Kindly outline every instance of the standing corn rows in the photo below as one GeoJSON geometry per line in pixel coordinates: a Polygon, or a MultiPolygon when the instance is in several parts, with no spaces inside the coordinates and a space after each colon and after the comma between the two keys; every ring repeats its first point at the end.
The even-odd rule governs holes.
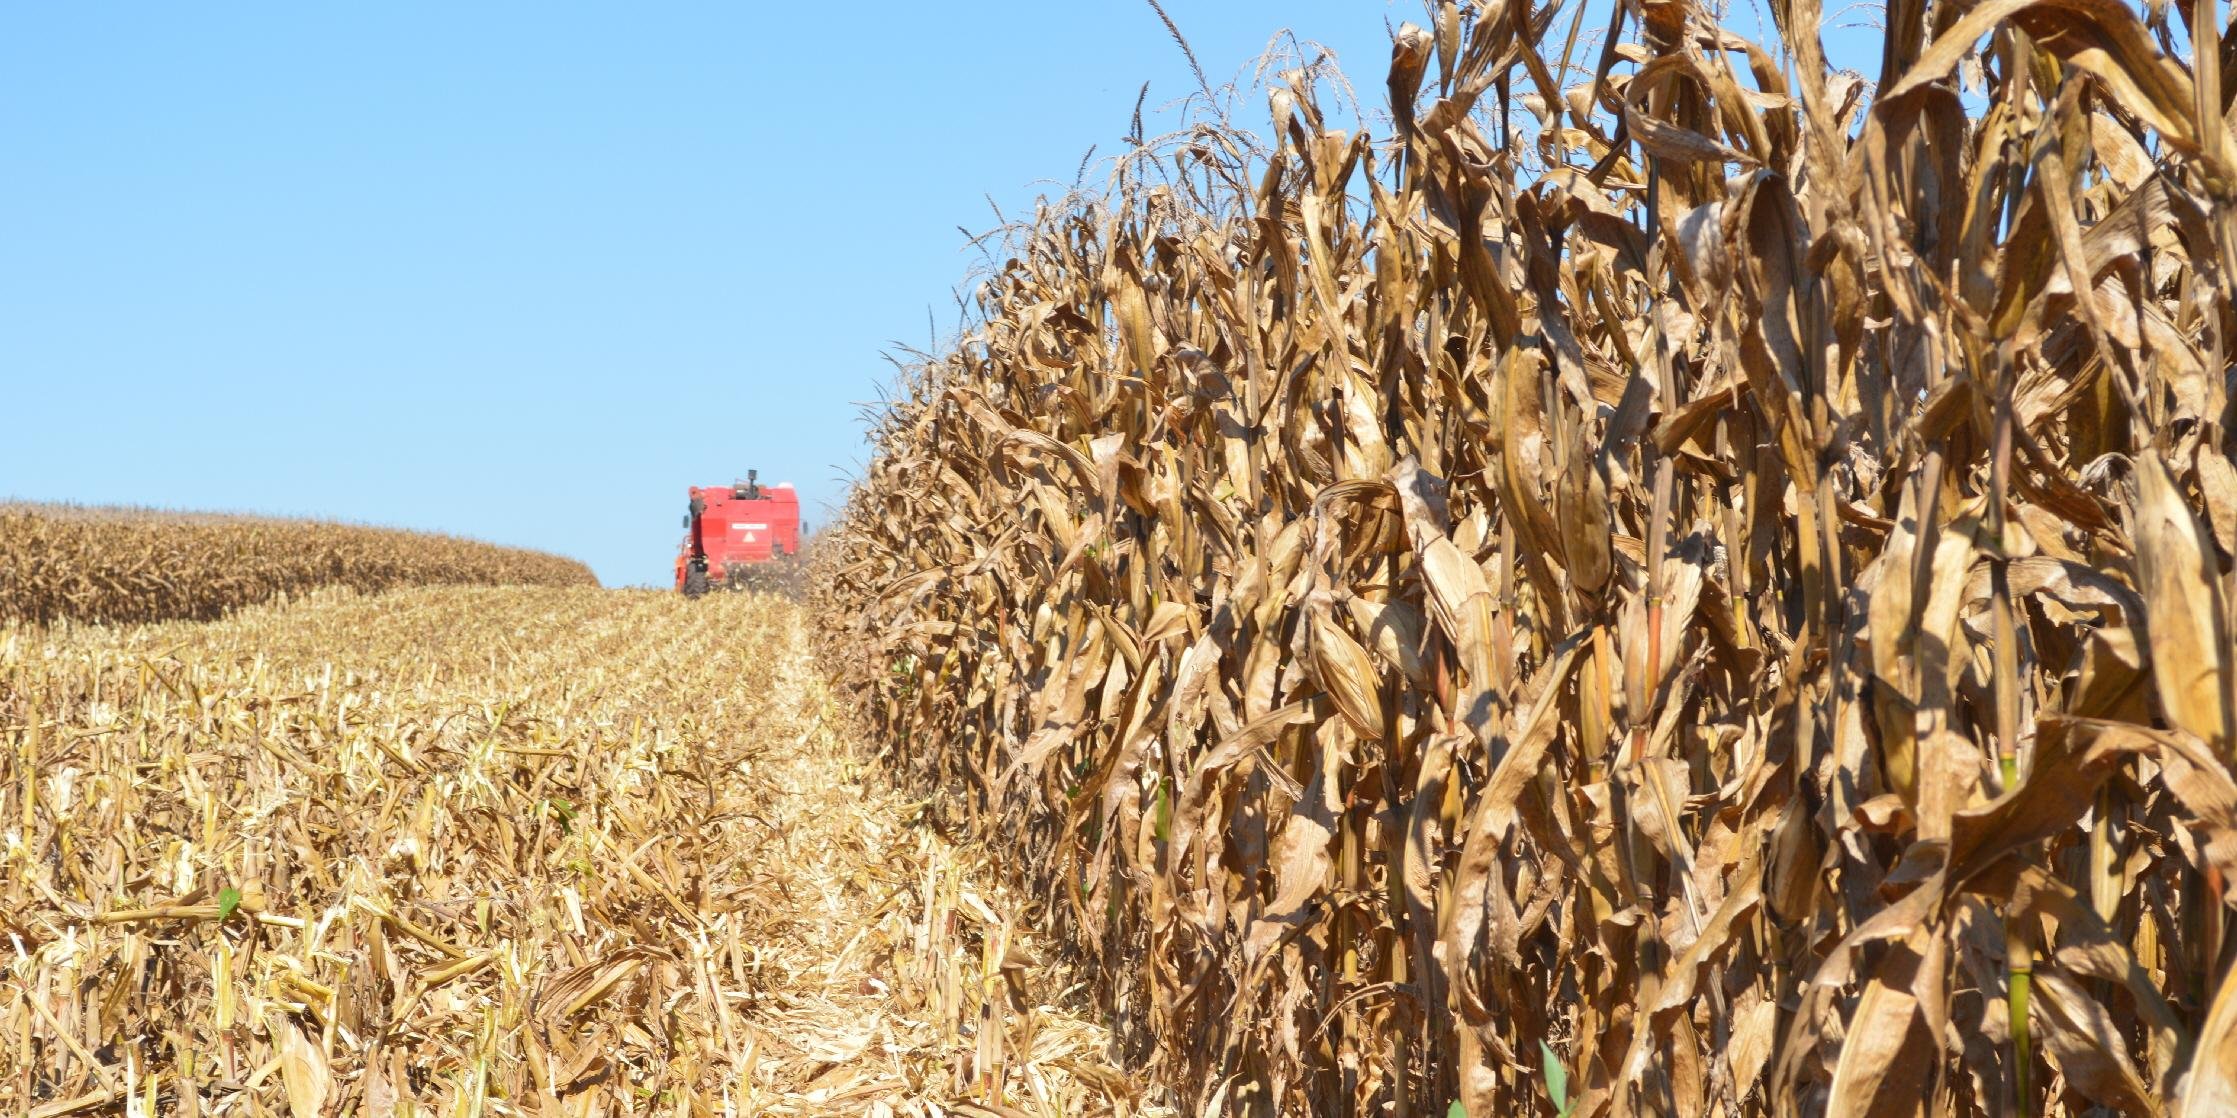
{"type": "Polygon", "coordinates": [[[879,450],[823,556],[827,651],[885,748],[1009,851],[1086,956],[1149,1069],[1215,1112],[1509,1114],[2215,1114],[2237,1105],[2237,983],[2227,982],[2223,881],[2237,865],[2231,575],[2237,520],[2228,392],[2237,183],[2218,9],[2067,0],[1891,5],[1879,83],[1828,73],[1810,0],[1772,4],[1779,42],[1744,41],[1689,0],[1622,7],[1602,49],[1580,51],[1576,15],[1432,0],[1430,29],[1402,28],[1393,47],[1388,136],[1332,126],[1305,71],[1272,84],[1273,145],[1207,125],[1130,158],[1100,203],[1042,210],[976,297],[976,329],[914,375],[872,431],[879,450]]]}
{"type": "Polygon", "coordinates": [[[270,518],[167,513],[152,510],[40,505],[0,506],[0,618],[47,624],[63,620],[112,623],[215,619],[243,607],[332,585],[368,592],[432,584],[597,585],[586,565],[560,556],[442,535],[348,524],[270,518]]]}

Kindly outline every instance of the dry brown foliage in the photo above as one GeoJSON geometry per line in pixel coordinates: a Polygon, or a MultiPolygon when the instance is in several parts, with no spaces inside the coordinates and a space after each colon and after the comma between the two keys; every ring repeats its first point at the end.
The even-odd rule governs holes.
{"type": "Polygon", "coordinates": [[[1305,71],[1271,84],[1272,145],[1207,125],[1131,157],[1105,200],[1041,212],[976,296],[976,327],[954,351],[919,368],[873,431],[879,450],[827,545],[828,661],[881,740],[1046,893],[1147,1065],[1209,1113],[1728,1114],[2227,1114],[2237,1107],[2237,983],[2228,980],[2227,876],[2237,865],[2231,556],[2237,552],[2228,362],[2237,276],[2237,156],[2225,118],[2236,85],[2216,7],[2061,0],[1892,5],[1877,91],[1826,69],[1810,0],[1773,4],[1779,42],[1750,43],[1683,1],[1621,6],[1603,49],[1578,51],[1577,12],[1432,1],[1429,26],[1397,32],[1387,133],[1332,125],[1305,71]]]}
{"type": "Polygon", "coordinates": [[[1104,1034],[1059,1007],[1026,918],[980,880],[981,853],[944,842],[912,807],[860,780],[849,746],[828,725],[798,606],[774,597],[446,586],[371,597],[325,590],[289,607],[256,607],[219,623],[57,631],[0,625],[0,814],[7,831],[0,895],[0,1113],[37,1115],[490,1115],[1143,1114],[1103,1057],[1104,1034]]]}
{"type": "Polygon", "coordinates": [[[64,620],[111,623],[214,619],[246,606],[333,585],[369,592],[429,584],[598,585],[587,565],[565,557],[444,535],[317,521],[156,511],[147,509],[0,504],[0,618],[48,624],[64,620]]]}

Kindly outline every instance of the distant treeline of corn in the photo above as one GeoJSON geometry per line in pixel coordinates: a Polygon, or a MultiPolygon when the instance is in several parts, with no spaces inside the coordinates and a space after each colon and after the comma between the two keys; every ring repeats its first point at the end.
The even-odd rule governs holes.
{"type": "Polygon", "coordinates": [[[1751,43],[1694,0],[1615,8],[1605,41],[1578,35],[1586,10],[1430,1],[1429,26],[1396,33],[1387,125],[1342,127],[1323,113],[1319,62],[1271,82],[1272,139],[1209,123],[1134,149],[1105,197],[1043,207],[978,291],[965,339],[912,371],[872,428],[877,450],[817,562],[828,660],[885,751],[1046,892],[1050,920],[1090,959],[1148,1071],[1190,1093],[1188,1113],[1447,1115],[2197,1115],[2237,1113],[2237,983],[2229,979],[2228,880],[2237,870],[2232,560],[2237,544],[2229,355],[2237,338],[2237,140],[2226,123],[2237,67],[2216,8],[2042,0],[1890,5],[1877,84],[1828,70],[1816,2],[1772,5],[1777,38],[1751,43]]]}
{"type": "Polygon", "coordinates": [[[368,592],[430,584],[596,585],[596,578],[585,564],[561,556],[438,534],[318,521],[102,507],[0,504],[0,619],[118,623],[212,619],[253,604],[330,585],[368,592]]]}

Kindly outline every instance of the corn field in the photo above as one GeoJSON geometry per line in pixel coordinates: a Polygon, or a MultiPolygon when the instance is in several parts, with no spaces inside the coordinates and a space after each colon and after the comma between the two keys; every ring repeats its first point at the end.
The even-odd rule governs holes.
{"type": "Polygon", "coordinates": [[[139,509],[16,504],[0,506],[0,618],[47,624],[63,620],[109,623],[215,619],[237,609],[326,586],[342,586],[366,592],[430,584],[597,585],[595,577],[580,561],[444,535],[314,521],[164,512],[139,509]]]}
{"type": "Polygon", "coordinates": [[[1091,967],[1129,1055],[1203,1114],[2214,1115],[2237,1113],[2237,982],[2229,981],[2228,884],[2237,864],[2232,557],[2237,555],[2229,380],[2237,249],[2230,42],[2217,7],[2048,0],[1889,4],[1877,81],[1828,70],[1811,0],[1772,4],[1769,41],[1743,39],[1696,2],[1618,5],[1604,30],[1573,9],[1434,2],[1394,36],[1386,118],[1339,122],[1329,68],[1303,64],[1267,82],[1268,131],[1205,122],[1136,146],[1102,195],[1043,206],[976,291],[963,340],[912,369],[872,425],[876,453],[827,541],[817,609],[829,671],[883,752],[1044,894],[1060,938],[1091,967]]]}
{"type": "Polygon", "coordinates": [[[0,623],[0,818],[7,822],[0,896],[0,1112],[43,1118],[84,1115],[469,1116],[1143,1114],[1093,1024],[1051,1005],[1030,922],[978,879],[987,855],[943,842],[911,806],[870,786],[830,722],[796,603],[754,593],[685,602],[678,595],[572,588],[431,587],[367,596],[333,588],[210,623],[47,629],[0,623]]]}

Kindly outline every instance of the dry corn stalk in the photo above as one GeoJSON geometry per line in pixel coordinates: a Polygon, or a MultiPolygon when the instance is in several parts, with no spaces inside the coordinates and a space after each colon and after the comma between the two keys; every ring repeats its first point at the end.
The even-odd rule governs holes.
{"type": "Polygon", "coordinates": [[[46,624],[64,620],[109,623],[212,619],[246,606],[333,585],[368,592],[428,584],[597,585],[586,565],[564,557],[448,536],[347,524],[256,517],[173,513],[142,509],[0,504],[0,617],[46,624]]]}
{"type": "Polygon", "coordinates": [[[2229,407],[2237,228],[2229,46],[2216,7],[2001,0],[1964,7],[1892,4],[1878,85],[1827,72],[1814,2],[1775,3],[1778,42],[1748,42],[1690,1],[1620,7],[1596,61],[1574,55],[1579,14],[1437,1],[1393,43],[1390,130],[1374,135],[1326,120],[1309,70],[1272,83],[1272,146],[1209,124],[1125,160],[1107,198],[1041,210],[976,297],[974,330],[909,376],[823,562],[827,658],[889,754],[1015,855],[1156,1074],[1191,1091],[1196,1107],[1240,1113],[1701,1114],[2216,1114],[2237,1105],[2237,982],[2228,981],[2225,879],[2236,866],[2236,486],[2229,407]]]}

